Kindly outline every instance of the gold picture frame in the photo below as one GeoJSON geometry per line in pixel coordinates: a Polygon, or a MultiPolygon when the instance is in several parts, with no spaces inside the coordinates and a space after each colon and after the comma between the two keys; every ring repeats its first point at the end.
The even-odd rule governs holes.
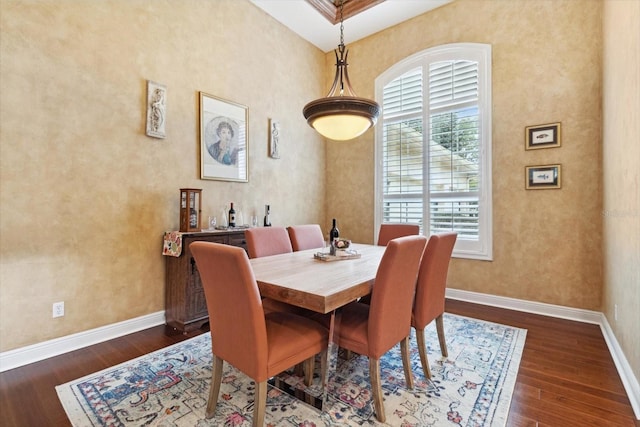
{"type": "Polygon", "coordinates": [[[525,187],[527,190],[540,189],[557,189],[561,188],[561,180],[562,176],[560,164],[553,164],[549,165],[525,166],[525,187]]]}
{"type": "Polygon", "coordinates": [[[561,122],[560,122],[541,125],[531,126],[525,127],[525,150],[530,150],[539,149],[560,147],[562,142],[561,127],[561,122]]]}
{"type": "Polygon", "coordinates": [[[201,179],[243,182],[249,182],[249,168],[248,107],[205,93],[200,91],[200,141],[201,163],[201,179]]]}

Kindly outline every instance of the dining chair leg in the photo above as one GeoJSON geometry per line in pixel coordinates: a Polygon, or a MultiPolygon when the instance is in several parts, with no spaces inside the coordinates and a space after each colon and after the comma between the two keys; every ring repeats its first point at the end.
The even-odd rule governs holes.
{"type": "Polygon", "coordinates": [[[408,389],[413,389],[413,378],[411,368],[410,358],[409,343],[409,336],[406,336],[400,343],[401,352],[405,377],[406,384],[408,389]]]}
{"type": "Polygon", "coordinates": [[[321,389],[324,389],[324,383],[323,379],[326,378],[326,373],[328,368],[327,357],[327,351],[322,351],[321,354],[320,367],[321,389]]]}
{"type": "Polygon", "coordinates": [[[253,427],[263,427],[266,407],[267,389],[268,391],[267,381],[263,381],[256,384],[253,417],[253,427]]]}
{"type": "Polygon", "coordinates": [[[448,357],[448,352],[445,338],[444,329],[443,318],[443,314],[442,314],[436,318],[436,323],[437,333],[441,350],[442,356],[447,357],[448,357]]]}
{"type": "Polygon", "coordinates": [[[383,403],[383,397],[380,378],[380,361],[377,359],[369,358],[369,368],[370,378],[374,400],[374,408],[376,415],[377,420],[383,424],[386,420],[383,403]]]}
{"type": "Polygon", "coordinates": [[[210,387],[210,391],[207,405],[205,415],[206,418],[209,419],[213,417],[215,413],[221,383],[221,379],[224,360],[214,355],[213,358],[212,375],[210,387]]]}
{"type": "Polygon", "coordinates": [[[425,378],[430,379],[431,377],[431,373],[428,360],[427,354],[424,334],[424,330],[420,330],[416,329],[416,336],[419,353],[421,363],[425,378]]]}
{"type": "Polygon", "coordinates": [[[304,383],[306,386],[310,386],[312,384],[313,380],[313,376],[315,365],[315,356],[313,356],[306,360],[305,360],[303,364],[304,368],[304,383]]]}

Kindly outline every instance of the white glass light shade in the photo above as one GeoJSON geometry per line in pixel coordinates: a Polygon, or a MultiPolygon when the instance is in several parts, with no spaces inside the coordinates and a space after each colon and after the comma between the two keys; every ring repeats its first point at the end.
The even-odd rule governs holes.
{"type": "Polygon", "coordinates": [[[347,96],[332,96],[313,101],[307,104],[303,110],[304,115],[310,125],[318,132],[325,137],[337,141],[346,141],[357,137],[361,135],[372,126],[376,124],[379,111],[379,107],[376,102],[362,98],[347,96]]]}
{"type": "Polygon", "coordinates": [[[318,133],[329,139],[340,141],[350,140],[361,135],[372,125],[371,121],[363,117],[350,115],[331,115],[329,116],[320,117],[313,121],[312,125],[318,133]]]}

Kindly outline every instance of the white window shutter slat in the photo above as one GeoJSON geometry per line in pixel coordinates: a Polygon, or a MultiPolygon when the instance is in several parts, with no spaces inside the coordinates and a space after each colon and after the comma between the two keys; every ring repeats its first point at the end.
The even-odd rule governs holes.
{"type": "MultiPolygon", "coordinates": [[[[442,55],[434,55],[432,61],[427,53],[421,64],[386,82],[382,89],[382,137],[381,162],[377,173],[380,177],[380,222],[413,222],[421,224],[422,233],[427,235],[444,231],[457,231],[460,246],[475,241],[480,253],[487,244],[482,240],[486,238],[487,214],[491,212],[483,195],[490,183],[483,175],[483,144],[491,144],[484,139],[481,127],[490,125],[482,122],[481,110],[487,106],[482,97],[481,64],[473,54],[464,59],[464,53],[457,58],[443,59],[442,55]]],[[[490,259],[490,254],[480,254],[478,258],[490,259]]],[[[491,93],[484,86],[485,98],[491,93]]],[[[473,252],[463,248],[461,252],[468,254],[473,252]]],[[[490,117],[490,112],[483,115],[490,117]]]]}

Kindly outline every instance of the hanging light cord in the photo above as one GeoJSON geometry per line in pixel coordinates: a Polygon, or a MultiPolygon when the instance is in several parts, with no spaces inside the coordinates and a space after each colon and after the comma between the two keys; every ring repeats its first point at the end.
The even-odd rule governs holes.
{"type": "Polygon", "coordinates": [[[340,43],[338,47],[340,54],[340,58],[338,59],[336,54],[336,58],[338,62],[339,69],[340,77],[339,76],[340,94],[343,95],[344,93],[344,78],[343,71],[346,66],[346,59],[344,55],[345,50],[344,39],[343,11],[344,1],[345,0],[341,0],[340,5],[340,43]]]}
{"type": "Polygon", "coordinates": [[[348,52],[345,48],[344,41],[344,0],[340,0],[340,42],[338,49],[334,51],[336,59],[336,74],[331,88],[327,96],[310,102],[303,109],[303,114],[310,126],[314,127],[319,133],[327,138],[340,141],[344,141],[356,138],[376,123],[381,107],[373,100],[357,97],[350,83],[347,68],[347,62],[348,52]]]}
{"type": "Polygon", "coordinates": [[[343,22],[343,10],[344,0],[341,0],[340,7],[340,24],[341,22],[340,29],[340,45],[343,46],[344,46],[344,42],[343,29],[344,29],[343,22]]]}

